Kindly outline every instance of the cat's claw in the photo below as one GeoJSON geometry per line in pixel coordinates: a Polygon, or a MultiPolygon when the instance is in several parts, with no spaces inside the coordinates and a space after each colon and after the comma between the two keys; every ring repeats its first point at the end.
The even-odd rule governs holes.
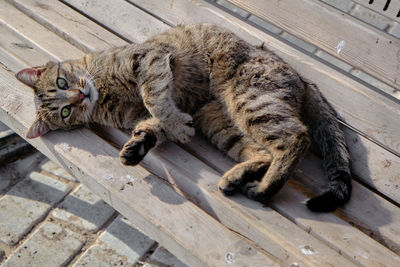
{"type": "Polygon", "coordinates": [[[154,135],[143,131],[135,131],[131,140],[126,143],[120,153],[120,160],[122,164],[127,165],[136,165],[140,163],[143,159],[149,150],[155,146],[157,139],[154,135]]]}

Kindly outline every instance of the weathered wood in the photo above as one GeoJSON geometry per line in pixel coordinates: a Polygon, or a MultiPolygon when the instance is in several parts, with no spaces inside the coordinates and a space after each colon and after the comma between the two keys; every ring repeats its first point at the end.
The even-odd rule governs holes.
{"type": "Polygon", "coordinates": [[[62,1],[82,11],[87,15],[104,25],[109,29],[118,34],[126,38],[126,36],[130,36],[129,40],[133,42],[140,43],[146,41],[150,37],[166,30],[169,28],[166,24],[159,20],[153,18],[141,10],[131,5],[125,1],[116,0],[114,1],[102,1],[74,0],[64,0],[62,1]],[[135,24],[131,23],[134,18],[135,24]],[[134,25],[140,25],[139,27],[135,27],[134,25]]]}
{"type": "Polygon", "coordinates": [[[400,1],[398,0],[390,0],[392,1],[384,0],[352,0],[355,2],[359,4],[391,19],[400,23],[400,1]],[[390,2],[390,3],[385,11],[384,9],[385,7],[388,2],[390,2]]]}
{"type": "Polygon", "coordinates": [[[395,37],[390,35],[371,26],[320,1],[310,0],[302,0],[298,1],[286,0],[271,0],[266,2],[255,0],[230,0],[228,1],[266,20],[288,32],[306,41],[315,45],[334,56],[386,82],[396,88],[400,88],[400,40],[395,37]],[[342,49],[339,50],[339,45],[342,49]]]}
{"type": "MultiPolygon", "coordinates": [[[[335,262],[335,255],[332,251],[317,240],[307,240],[309,239],[308,235],[290,222],[286,220],[288,225],[284,232],[275,226],[275,231],[270,230],[266,231],[267,227],[256,227],[251,231],[253,236],[258,238],[260,240],[259,244],[270,253],[287,264],[290,264],[295,261],[300,263],[309,262],[308,264],[322,262],[332,263],[335,262]],[[308,257],[303,254],[301,249],[310,245],[315,248],[317,256],[308,257]],[[280,246],[276,242],[276,232],[283,237],[283,241],[278,242],[285,244],[280,246]],[[297,236],[299,241],[292,243],[291,239],[293,236],[297,236]],[[290,253],[285,251],[287,246],[290,253]],[[319,256],[324,254],[324,257],[319,256]],[[295,256],[291,255],[292,252],[295,256]],[[307,241],[307,244],[303,243],[307,241]]],[[[227,222],[231,220],[231,214],[224,212],[227,208],[227,204],[221,204],[215,199],[224,198],[218,193],[218,198],[210,197],[208,192],[204,194],[211,198],[212,205],[214,205],[218,208],[218,212],[215,216],[220,219],[219,214],[224,214],[224,222],[227,222]]],[[[266,222],[274,222],[275,225],[280,224],[285,220],[282,216],[271,210],[270,213],[275,215],[268,215],[265,219],[266,222]]],[[[248,225],[245,222],[250,220],[250,224],[254,224],[257,221],[257,217],[251,216],[244,222],[239,221],[239,225],[234,228],[236,230],[247,230],[248,225]],[[251,218],[255,222],[251,223],[251,218]]],[[[145,161],[152,166],[151,170],[160,174],[165,174],[165,172],[160,172],[160,169],[156,167],[161,165],[160,160],[155,159],[145,161]]],[[[180,183],[184,184],[187,179],[184,175],[180,175],[180,183]]],[[[189,194],[196,194],[193,192],[189,191],[186,195],[190,198],[189,194]]],[[[197,184],[189,183],[188,185],[195,186],[197,184]]],[[[215,187],[212,191],[216,194],[215,187]]],[[[173,154],[176,153],[170,150],[168,150],[173,154]]],[[[120,138],[119,141],[120,143],[123,138],[120,138]]],[[[243,197],[242,197],[246,201],[250,201],[243,197]]],[[[75,35],[72,31],[70,34],[75,35]]],[[[92,42],[96,41],[94,38],[92,42]]],[[[242,216],[239,213],[238,216],[242,216]]]]}
{"type": "MultiPolygon", "coordinates": [[[[271,207],[291,219],[310,216],[317,221],[302,221],[302,227],[308,231],[311,227],[317,232],[316,236],[357,264],[366,264],[372,260],[361,259],[362,255],[376,258],[376,262],[388,264],[388,266],[400,264],[400,258],[389,250],[340,219],[333,214],[327,214],[322,217],[330,219],[321,223],[321,217],[308,211],[303,202],[298,202],[299,198],[303,201],[306,197],[290,187],[278,194],[292,205],[292,210],[287,209],[279,200],[274,200],[270,203],[271,207]],[[340,234],[344,232],[352,237],[351,241],[343,240],[340,234]],[[382,253],[386,255],[384,259],[376,257],[382,253]],[[340,225],[332,228],[329,222],[340,225]],[[353,244],[358,250],[351,249],[353,244]],[[369,251],[380,252],[375,254],[369,251]],[[338,228],[343,232],[337,232],[338,228]]],[[[260,204],[247,199],[239,193],[239,194],[228,200],[219,192],[215,192],[217,201],[212,207],[217,207],[221,203],[227,203],[231,210],[240,211],[240,213],[230,211],[226,215],[216,209],[211,210],[228,226],[235,230],[238,226],[233,225],[247,221],[247,225],[264,233],[261,237],[265,236],[267,231],[271,231],[279,240],[292,240],[290,244],[279,244],[289,250],[290,246],[301,247],[306,247],[297,245],[297,238],[302,235],[296,234],[285,220],[276,218],[270,214],[266,217],[268,210],[260,204]],[[229,222],[232,217],[240,219],[231,226],[229,222]]],[[[194,198],[199,202],[199,194],[194,190],[186,189],[187,181],[179,183],[177,174],[181,168],[181,172],[199,186],[212,193],[216,190],[220,173],[216,175],[205,167],[200,168],[199,163],[180,152],[178,159],[171,151],[175,152],[179,149],[165,149],[161,147],[158,151],[154,151],[154,155],[165,163],[171,164],[165,177],[170,177],[189,197],[194,198]]],[[[399,238],[393,236],[399,227],[395,225],[396,219],[400,214],[398,208],[380,198],[386,208],[385,212],[374,210],[377,217],[386,213],[392,214],[393,222],[385,224],[375,223],[371,215],[366,212],[355,212],[354,208],[352,212],[355,224],[359,226],[359,222],[363,220],[366,215],[370,216],[368,223],[363,223],[363,227],[377,234],[380,232],[381,241],[390,248],[395,250],[399,248],[399,238]]],[[[365,199],[370,199],[369,204],[375,204],[375,195],[370,191],[360,190],[365,199]]],[[[260,244],[264,243],[256,235],[250,238],[260,244]]],[[[144,166],[153,172],[155,168],[145,161],[144,166]]],[[[308,245],[315,249],[315,241],[308,239],[308,245]]],[[[212,161],[210,153],[202,155],[212,161]]],[[[363,204],[353,200],[354,206],[359,206],[363,204]]],[[[207,205],[199,203],[202,208],[207,210],[207,205]]],[[[247,233],[252,230],[241,230],[240,233],[247,233]]],[[[358,192],[354,190],[355,198],[356,200],[358,192]]],[[[320,175],[314,179],[324,179],[320,175]]],[[[207,204],[212,205],[212,201],[208,200],[207,204]]],[[[317,250],[323,250],[321,245],[317,250]]],[[[327,253],[321,253],[328,258],[327,253]]],[[[343,212],[350,214],[347,210],[343,212]]],[[[358,189],[361,186],[354,186],[358,189]]],[[[157,172],[159,176],[163,174],[157,172]]]]}
{"type": "MultiPolygon", "coordinates": [[[[400,211],[399,207],[391,203],[367,188],[354,181],[353,182],[353,188],[352,197],[349,203],[342,208],[338,210],[337,215],[354,225],[398,254],[400,254],[400,227],[398,223],[400,220],[400,211]]],[[[296,172],[296,180],[304,186],[300,187],[306,195],[313,195],[322,193],[323,188],[327,181],[324,178],[324,174],[322,168],[318,168],[318,159],[312,155],[307,155],[303,160],[301,166],[301,172],[296,172]]]]}
{"type": "Polygon", "coordinates": [[[315,59],[299,51],[285,43],[251,26],[239,19],[201,0],[169,0],[156,2],[143,0],[128,0],[142,8],[174,25],[181,23],[199,23],[210,22],[228,28],[250,43],[257,45],[262,43],[275,52],[299,72],[304,77],[316,83],[325,96],[348,124],[362,132],[399,155],[400,155],[400,123],[395,123],[400,116],[400,110],[398,101],[392,101],[358,82],[329,67],[315,59]]]}
{"type": "MultiPolygon", "coordinates": [[[[350,148],[352,155],[354,155],[355,163],[353,166],[353,171],[368,184],[376,188],[389,197],[400,203],[400,189],[397,185],[396,180],[398,176],[398,169],[396,163],[400,160],[391,153],[384,150],[378,147],[372,142],[366,142],[366,139],[351,130],[346,130],[348,143],[352,144],[350,148]],[[379,153],[374,154],[375,160],[368,159],[369,154],[364,151],[379,151],[379,153]],[[392,161],[395,164],[387,164],[392,161]],[[389,176],[389,180],[385,178],[389,176]]],[[[176,1],[173,6],[173,10],[167,8],[167,6],[162,6],[161,3],[149,11],[154,13],[166,20],[171,19],[170,23],[175,23],[179,21],[189,20],[194,13],[198,10],[197,6],[192,6],[188,3],[181,1],[176,1]]],[[[215,23],[223,23],[219,17],[215,17],[205,14],[201,14],[215,23]]],[[[368,106],[374,105],[374,103],[365,103],[365,101],[372,102],[367,98],[360,102],[359,107],[364,109],[368,106]]],[[[152,2],[145,2],[136,1],[140,4],[146,4],[144,8],[153,8],[152,2]]],[[[124,24],[113,23],[115,30],[119,27],[124,27],[124,24]]],[[[129,22],[131,25],[135,25],[135,19],[132,17],[129,22]]],[[[77,7],[86,10],[81,1],[77,7]]],[[[107,25],[107,16],[103,16],[103,23],[107,25]]],[[[135,39],[134,35],[127,35],[126,38],[135,39]]],[[[115,15],[109,12],[109,21],[115,15]]],[[[394,138],[399,139],[399,136],[392,132],[394,138]]],[[[343,98],[343,96],[338,94],[335,97],[343,98]]],[[[330,84],[330,87],[335,87],[335,84],[330,84]]],[[[359,101],[356,95],[352,97],[359,101]]],[[[98,2],[99,8],[102,2],[98,2]]],[[[384,118],[386,115],[381,114],[384,118]]],[[[225,26],[229,27],[229,23],[225,26]]],[[[360,115],[364,113],[356,113],[360,115]]],[[[339,102],[339,99],[334,100],[339,102]]],[[[353,111],[360,112],[362,111],[353,111]]]]}
{"type": "MultiPolygon", "coordinates": [[[[179,195],[167,184],[140,167],[129,168],[121,166],[118,159],[118,151],[106,143],[87,129],[80,129],[71,133],[61,132],[49,134],[45,137],[32,140],[33,144],[41,151],[46,151],[48,157],[55,158],[93,191],[100,196],[109,204],[137,224],[141,225],[148,235],[168,248],[172,252],[188,264],[192,266],[203,266],[207,263],[214,266],[226,266],[231,264],[229,254],[233,255],[233,262],[238,266],[242,266],[250,262],[256,266],[276,265],[271,259],[257,249],[250,243],[231,232],[191,203],[179,195]]],[[[34,118],[34,97],[30,89],[15,80],[13,73],[0,68],[0,119],[20,135],[24,135],[34,118]]]]}
{"type": "Polygon", "coordinates": [[[400,204],[400,188],[399,184],[400,178],[400,157],[391,153],[362,136],[357,134],[349,128],[343,127],[342,128],[345,134],[351,158],[351,171],[357,178],[357,179],[375,189],[398,204],[400,204]]]}
{"type": "Polygon", "coordinates": [[[13,55],[8,51],[3,49],[1,45],[0,48],[0,67],[7,70],[12,70],[10,71],[16,72],[21,69],[21,66],[26,67],[28,67],[28,64],[23,62],[18,58],[13,55]],[[7,65],[4,65],[4,62],[7,62],[7,65]]]}
{"type": "MultiPolygon", "coordinates": [[[[301,265],[318,264],[322,265],[337,264],[337,254],[320,241],[310,237],[306,232],[301,231],[285,218],[275,211],[259,203],[246,198],[240,194],[226,199],[217,189],[217,183],[221,175],[214,170],[173,143],[167,143],[153,150],[146,156],[141,165],[152,173],[165,179],[188,199],[195,203],[226,226],[257,243],[260,247],[267,251],[280,260],[281,264],[285,265],[293,263],[294,258],[301,265]]],[[[117,130],[106,131],[104,137],[121,147],[128,138],[125,134],[117,130]]]]}
{"type": "MultiPolygon", "coordinates": [[[[118,151],[106,144],[102,140],[87,129],[82,129],[71,133],[61,132],[50,134],[46,137],[30,140],[37,147],[51,158],[55,158],[65,167],[71,171],[95,192],[100,195],[110,204],[131,220],[143,226],[147,233],[153,238],[168,246],[170,250],[190,265],[202,266],[206,263],[216,266],[226,265],[232,262],[239,267],[250,262],[256,265],[274,265],[273,261],[247,241],[234,234],[189,202],[174,192],[168,184],[153,176],[140,167],[132,168],[122,167],[118,159],[118,151]],[[85,166],[80,165],[85,161],[85,166]]],[[[24,135],[34,118],[35,105],[32,91],[17,81],[12,72],[0,68],[0,118],[21,135],[24,135]]],[[[48,32],[49,41],[57,42],[56,36],[48,32]]]]}
{"type": "Polygon", "coordinates": [[[13,30],[8,27],[3,20],[0,20],[0,36],[3,38],[0,38],[0,47],[2,47],[2,51],[0,54],[1,57],[14,57],[18,56],[21,59],[28,58],[32,58],[36,64],[43,64],[47,62],[50,58],[42,55],[44,53],[37,53],[37,47],[28,40],[18,37],[13,30]]]}
{"type": "MultiPolygon", "coordinates": [[[[173,149],[169,149],[165,150],[164,149],[162,153],[157,153],[158,157],[162,158],[161,161],[165,163],[162,164],[156,164],[157,160],[150,160],[147,158],[144,163],[147,168],[151,171],[167,178],[168,176],[177,177],[177,172],[179,173],[179,171],[174,171],[175,170],[179,170],[179,168],[184,168],[179,166],[188,164],[188,161],[187,156],[184,161],[178,161],[179,157],[178,159],[174,152],[173,154],[168,154],[168,150],[169,151],[174,151],[175,153],[179,149],[175,148],[173,149]],[[175,159],[174,160],[175,163],[173,167],[169,167],[169,169],[167,166],[171,165],[171,163],[168,164],[170,165],[165,165],[165,164],[167,158],[171,159],[175,159]],[[164,172],[166,168],[170,171],[169,175],[164,172]],[[156,166],[164,166],[162,167],[156,168],[158,167],[156,166]],[[169,155],[164,157],[165,154],[167,154],[169,155]],[[172,176],[171,173],[175,173],[172,176]]],[[[186,193],[186,197],[187,197],[194,200],[198,202],[198,204],[211,213],[211,214],[216,212],[214,211],[216,210],[207,208],[208,207],[206,206],[210,204],[210,201],[207,201],[205,205],[202,201],[194,198],[199,195],[192,191],[195,189],[188,189],[184,190],[181,188],[185,186],[188,187],[187,182],[180,182],[176,180],[172,181],[176,184],[176,183],[180,184],[179,188],[184,192],[182,193],[186,193]],[[188,192],[192,192],[190,193],[188,195],[188,192]]],[[[120,136],[119,140],[117,137],[114,141],[115,142],[121,141],[122,138],[120,136]]],[[[209,177],[212,176],[210,175],[212,174],[205,175],[209,177]]],[[[217,216],[221,219],[221,214],[217,216]]],[[[189,169],[193,169],[193,167],[188,167],[189,169]]],[[[184,175],[180,175],[183,176],[188,175],[186,174],[184,175]]],[[[258,217],[261,214],[257,214],[258,217]]],[[[231,226],[233,229],[236,229],[231,226]]],[[[183,179],[185,178],[180,178],[183,179]]],[[[215,187],[215,182],[214,185],[215,187]]],[[[218,204],[213,204],[216,205],[218,204]]]]}
{"type": "MultiPolygon", "coordinates": [[[[0,1],[0,24],[4,25],[10,30],[14,32],[23,32],[20,37],[14,37],[19,39],[24,37],[25,41],[20,46],[24,47],[28,50],[31,50],[35,48],[42,52],[41,55],[57,55],[57,57],[52,57],[46,56],[37,62],[37,64],[45,64],[49,59],[54,60],[70,59],[72,57],[79,57],[83,55],[82,51],[68,43],[50,31],[43,31],[41,25],[37,22],[26,16],[21,12],[15,8],[9,8],[10,5],[4,1],[0,1]],[[31,40],[37,40],[41,40],[40,44],[34,42],[31,40]],[[52,41],[56,39],[56,43],[52,41]]],[[[18,56],[18,51],[14,54],[18,56]]],[[[13,45],[18,47],[18,45],[13,45]]]]}
{"type": "MultiPolygon", "coordinates": [[[[347,142],[351,144],[350,149],[353,160],[353,172],[361,179],[387,196],[400,203],[400,188],[396,186],[399,173],[397,166],[399,162],[399,158],[377,146],[363,137],[355,133],[351,130],[346,130],[347,138],[347,142]]],[[[62,36],[69,36],[68,39],[81,40],[87,40],[87,42],[81,44],[81,46],[88,46],[82,50],[93,49],[94,46],[99,49],[104,49],[110,46],[106,43],[99,43],[93,35],[104,36],[105,34],[97,28],[97,24],[90,26],[86,26],[83,31],[78,28],[79,24],[73,25],[78,21],[80,16],[71,17],[74,13],[69,9],[63,10],[64,5],[60,3],[47,4],[51,8],[34,8],[38,6],[46,5],[46,1],[40,0],[33,7],[31,1],[21,0],[13,0],[21,10],[34,10],[34,17],[41,21],[46,21],[46,24],[59,26],[56,31],[62,36]],[[54,10],[57,10],[58,17],[54,16],[54,10]],[[89,29],[94,25],[93,34],[89,29]],[[57,24],[59,21],[66,21],[61,24],[57,24]],[[64,18],[60,14],[66,14],[64,18]],[[71,20],[71,24],[66,22],[71,20]],[[56,21],[52,24],[52,20],[56,21]]],[[[171,16],[163,19],[170,19],[179,20],[178,14],[165,12],[171,16]]],[[[126,23],[130,23],[133,28],[139,29],[139,26],[133,27],[133,25],[141,25],[135,24],[135,18],[133,17],[126,23]]],[[[125,27],[125,24],[119,24],[115,22],[113,27],[125,27]]],[[[127,38],[134,38],[134,36],[127,36],[127,38]]],[[[121,39],[120,45],[124,44],[121,39]]],[[[189,10],[190,6],[185,9],[189,10]]],[[[214,17],[207,16],[211,19],[214,17]]],[[[181,9],[185,8],[182,5],[181,9]]]]}
{"type": "MultiPolygon", "coordinates": [[[[292,62],[302,72],[307,71],[307,77],[316,82],[321,82],[320,88],[328,99],[348,122],[360,123],[364,124],[366,132],[377,131],[390,124],[399,129],[400,123],[395,123],[400,116],[400,107],[387,99],[381,99],[362,85],[332,70],[315,60],[293,49],[273,38],[251,27],[237,19],[204,2],[196,0],[191,1],[175,0],[172,6],[168,0],[156,4],[150,1],[136,0],[129,0],[172,24],[180,22],[184,23],[203,22],[208,21],[228,28],[243,35],[246,40],[251,40],[255,37],[268,41],[273,48],[292,65],[292,62]],[[384,125],[378,125],[392,112],[391,121],[387,121],[384,125]],[[374,110],[370,115],[366,115],[367,110],[374,110]],[[376,104],[378,100],[382,100],[382,106],[376,104]],[[345,100],[350,102],[344,104],[345,100]],[[344,88],[340,84],[345,84],[344,88]],[[240,32],[237,30],[241,27],[240,32]]],[[[400,203],[400,189],[397,185],[400,171],[400,161],[399,157],[385,150],[347,127],[344,127],[346,138],[354,163],[352,167],[354,172],[361,180],[375,188],[398,203],[400,203]]],[[[400,140],[400,129],[396,132],[390,133],[394,147],[398,147],[400,140]]]]}
{"type": "MultiPolygon", "coordinates": [[[[400,236],[396,234],[400,229],[396,221],[400,220],[400,209],[394,205],[378,196],[356,182],[353,182],[353,192],[351,202],[338,212],[343,221],[333,214],[317,214],[309,212],[303,202],[307,198],[296,190],[302,191],[309,197],[322,192],[324,186],[327,182],[319,160],[315,156],[307,155],[305,159],[300,163],[296,172],[296,178],[289,180],[289,184],[273,200],[270,204],[273,208],[298,224],[315,236],[326,242],[343,254],[364,264],[369,263],[373,257],[378,262],[390,266],[400,260],[397,256],[378,244],[367,236],[350,226],[355,225],[371,236],[398,253],[400,248],[400,236]],[[371,251],[386,252],[387,257],[378,257],[372,256],[371,251]],[[352,239],[343,239],[343,235],[352,237],[352,239]],[[296,181],[302,182],[301,187],[296,181]],[[357,247],[357,250],[351,249],[357,247]],[[364,256],[368,256],[367,260],[364,256]]],[[[234,163],[208,144],[204,139],[195,137],[195,142],[191,142],[188,146],[192,154],[208,163],[215,162],[212,166],[221,174],[232,167],[234,163]]]]}
{"type": "Polygon", "coordinates": [[[10,0],[16,7],[39,23],[57,34],[64,39],[85,52],[91,52],[101,50],[115,46],[120,46],[126,43],[125,41],[108,31],[104,30],[104,28],[82,15],[78,15],[76,11],[66,7],[65,4],[58,1],[46,1],[40,0],[36,1],[16,0],[10,0]],[[74,35],[67,34],[72,31],[77,34],[74,35]],[[94,42],[91,40],[97,40],[94,42]]]}
{"type": "MultiPolygon", "coordinates": [[[[240,195],[232,199],[227,199],[215,191],[216,185],[219,175],[201,163],[172,144],[159,148],[163,150],[151,154],[145,159],[144,164],[147,168],[174,183],[176,188],[180,188],[185,197],[196,202],[204,208],[209,213],[221,218],[231,224],[233,229],[245,229],[251,225],[251,230],[246,230],[258,241],[269,249],[274,253],[281,256],[289,255],[291,257],[284,263],[290,263],[289,260],[296,259],[298,253],[308,253],[317,246],[318,247],[317,254],[328,257],[323,263],[331,263],[334,255],[326,246],[312,238],[307,248],[301,241],[297,240],[292,244],[288,241],[299,238],[307,240],[305,233],[299,232],[294,225],[287,221],[274,211],[263,207],[259,204],[246,199],[240,195]],[[244,221],[232,221],[232,214],[225,211],[233,210],[236,215],[245,217],[244,221]],[[288,253],[282,248],[287,248],[292,252],[288,253]],[[278,248],[271,248],[273,244],[277,244],[278,248]],[[263,239],[268,236],[267,240],[263,239]],[[285,227],[289,227],[288,231],[285,227]],[[287,230],[286,234],[283,230],[287,230]]],[[[359,236],[357,230],[347,225],[344,227],[345,231],[341,227],[342,221],[333,215],[326,220],[330,223],[317,223],[316,227],[312,226],[312,234],[323,240],[326,233],[327,237],[325,241],[338,252],[345,246],[345,243],[335,231],[348,234],[351,240],[355,239],[354,243],[351,241],[347,247],[357,246],[361,242],[366,242],[365,245],[360,245],[361,250],[343,255],[349,259],[351,257],[365,257],[364,251],[372,250],[377,252],[368,254],[369,258],[374,258],[373,263],[380,261],[375,259],[375,255],[384,255],[385,263],[389,266],[393,263],[398,266],[398,260],[386,249],[364,235],[359,236]],[[339,224],[338,228],[330,228],[330,224],[339,224]],[[323,229],[319,232],[313,233],[319,229],[323,229]],[[346,227],[350,227],[351,231],[347,230],[346,227]]],[[[292,203],[293,198],[289,196],[289,206],[293,205],[294,210],[290,211],[289,214],[285,214],[285,205],[281,206],[282,210],[275,208],[305,229],[316,221],[318,222],[319,216],[314,214],[315,217],[307,217],[307,212],[303,214],[302,205],[297,201],[306,198],[291,188],[295,197],[294,200],[298,205],[292,203]],[[311,222],[307,222],[304,218],[308,218],[311,222]]],[[[304,256],[298,258],[300,263],[317,264],[321,264],[320,258],[315,258],[304,256]]],[[[136,216],[125,202],[121,204],[118,197],[117,203],[124,209],[131,213],[131,217],[136,216]]],[[[76,154],[72,153],[75,157],[68,158],[67,160],[74,163],[73,165],[81,166],[81,159],[76,159],[76,154]]],[[[58,142],[63,142],[64,134],[53,133],[47,138],[58,138],[58,142]]],[[[333,264],[347,265],[350,264],[343,259],[339,258],[333,264]]],[[[56,147],[62,154],[68,146],[56,145],[56,147]]],[[[351,260],[356,263],[369,262],[366,260],[356,258],[351,260]]],[[[145,221],[140,217],[135,221],[148,227],[145,221]]],[[[69,38],[79,39],[79,34],[74,34],[72,30],[69,38]]],[[[141,200],[147,198],[148,191],[142,195],[138,194],[136,200],[142,196],[141,200]]],[[[214,159],[223,165],[224,159],[220,156],[214,159]]],[[[86,130],[80,130],[85,132],[83,140],[92,139],[91,135],[86,137],[86,130]]],[[[53,30],[62,36],[61,32],[67,30],[67,27],[57,32],[58,27],[53,30]]],[[[111,185],[107,184],[99,186],[103,191],[111,185]]],[[[101,171],[109,170],[118,165],[111,165],[101,171]]],[[[102,157],[96,159],[97,164],[102,164],[102,157]]],[[[92,46],[90,39],[81,44],[88,43],[88,47],[92,46]]],[[[114,192],[111,190],[106,193],[111,194],[110,198],[114,197],[114,192]]],[[[163,199],[169,197],[169,190],[166,195],[162,194],[163,199]]],[[[115,141],[120,142],[124,139],[120,137],[115,141]]],[[[79,153],[83,149],[79,149],[72,152],[79,153]]],[[[93,187],[98,186],[97,181],[93,183],[93,187]]],[[[88,145],[96,145],[96,142],[92,142],[88,145]]],[[[154,185],[150,191],[154,193],[154,185]]],[[[101,140],[97,143],[101,147],[101,140]]],[[[135,28],[135,23],[130,25],[135,28]]],[[[113,190],[118,190],[118,185],[113,190]]],[[[84,155],[84,160],[88,157],[84,155]]],[[[287,194],[284,190],[282,194],[287,194]]],[[[137,193],[137,191],[128,193],[137,193]]],[[[92,163],[97,167],[96,163],[92,163]]],[[[229,166],[229,163],[224,164],[229,166]]]]}

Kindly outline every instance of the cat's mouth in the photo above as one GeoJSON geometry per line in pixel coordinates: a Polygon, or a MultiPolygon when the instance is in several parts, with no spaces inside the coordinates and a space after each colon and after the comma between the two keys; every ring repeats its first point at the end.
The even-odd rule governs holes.
{"type": "Polygon", "coordinates": [[[86,94],[81,91],[79,93],[79,101],[82,102],[87,98],[89,98],[90,102],[91,102],[90,96],[90,92],[87,94],[86,94]]]}
{"type": "Polygon", "coordinates": [[[84,99],[88,99],[89,101],[88,105],[89,104],[93,105],[97,100],[98,96],[98,91],[91,80],[88,80],[84,89],[81,93],[80,98],[82,98],[81,101],[84,101],[84,99]]]}

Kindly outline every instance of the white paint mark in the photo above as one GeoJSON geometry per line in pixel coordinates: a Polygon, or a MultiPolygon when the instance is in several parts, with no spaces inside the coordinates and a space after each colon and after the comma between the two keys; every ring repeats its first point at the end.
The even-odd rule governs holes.
{"type": "Polygon", "coordinates": [[[225,254],[225,260],[228,264],[232,264],[234,261],[234,254],[233,252],[229,252],[225,254]]]}
{"type": "Polygon", "coordinates": [[[311,255],[315,254],[315,251],[309,246],[307,245],[303,247],[299,250],[305,255],[311,255]]]}
{"type": "Polygon", "coordinates": [[[358,252],[361,256],[362,257],[365,259],[368,259],[369,258],[369,254],[367,252],[363,251],[360,251],[358,252]]]}
{"type": "Polygon", "coordinates": [[[71,148],[69,144],[64,143],[62,146],[63,151],[66,152],[71,150],[71,148]]]}
{"type": "Polygon", "coordinates": [[[127,181],[132,182],[132,183],[136,181],[136,178],[134,176],[130,175],[124,175],[120,177],[120,180],[123,181],[127,181]]]}
{"type": "Polygon", "coordinates": [[[110,181],[113,179],[113,175],[111,174],[105,174],[104,173],[103,178],[110,181]]]}
{"type": "Polygon", "coordinates": [[[344,47],[345,45],[345,41],[343,40],[341,41],[340,41],[336,47],[335,46],[337,54],[339,55],[344,47]]]}

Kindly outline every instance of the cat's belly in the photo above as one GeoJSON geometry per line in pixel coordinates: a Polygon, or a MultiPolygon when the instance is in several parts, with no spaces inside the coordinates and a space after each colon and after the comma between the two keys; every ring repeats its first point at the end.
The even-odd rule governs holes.
{"type": "Polygon", "coordinates": [[[173,99],[179,109],[186,113],[193,114],[206,103],[211,99],[211,96],[209,88],[209,83],[208,79],[203,78],[201,79],[197,78],[193,78],[192,82],[186,81],[180,81],[178,80],[174,81],[173,99]]]}

